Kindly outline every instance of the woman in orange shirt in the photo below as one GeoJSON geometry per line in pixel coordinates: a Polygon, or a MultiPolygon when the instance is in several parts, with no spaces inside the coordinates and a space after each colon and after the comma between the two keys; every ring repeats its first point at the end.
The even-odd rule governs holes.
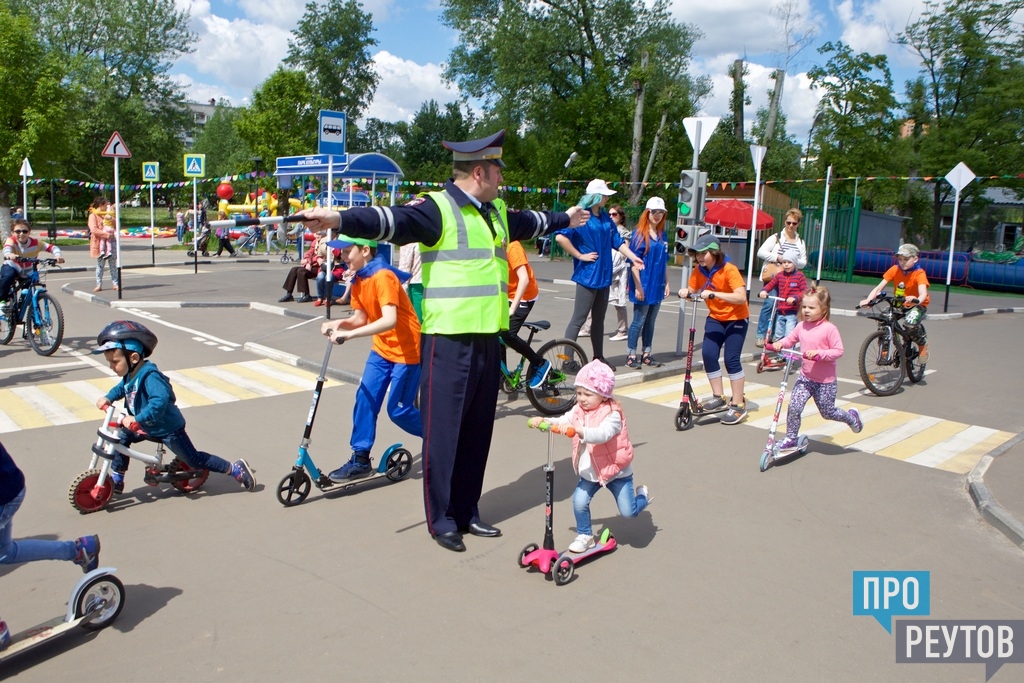
{"type": "Polygon", "coordinates": [[[725,406],[722,373],[719,356],[724,347],[725,370],[728,374],[732,396],[728,409],[721,419],[722,424],[737,424],[746,418],[744,387],[744,371],[740,359],[749,323],[749,313],[745,283],[738,269],[727,259],[714,235],[703,235],[689,251],[697,264],[690,277],[687,287],[679,291],[679,296],[684,299],[692,293],[704,300],[709,310],[702,346],[702,356],[705,369],[714,397],[702,404],[709,412],[725,406]]]}

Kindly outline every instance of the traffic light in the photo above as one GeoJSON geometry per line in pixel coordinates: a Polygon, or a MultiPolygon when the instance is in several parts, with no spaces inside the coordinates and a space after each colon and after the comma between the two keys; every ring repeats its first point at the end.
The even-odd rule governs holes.
{"type": "Polygon", "coordinates": [[[703,221],[706,182],[707,174],[697,170],[683,170],[680,175],[678,202],[679,219],[684,222],[697,223],[703,221]]]}

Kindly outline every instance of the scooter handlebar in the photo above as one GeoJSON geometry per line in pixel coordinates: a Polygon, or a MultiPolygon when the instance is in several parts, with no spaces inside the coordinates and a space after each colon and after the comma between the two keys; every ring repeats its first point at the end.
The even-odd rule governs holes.
{"type": "Polygon", "coordinates": [[[561,434],[567,437],[573,437],[577,434],[575,428],[570,425],[563,426],[547,422],[546,420],[542,420],[534,424],[534,418],[528,419],[528,427],[538,429],[541,431],[550,431],[556,434],[561,434]]]}

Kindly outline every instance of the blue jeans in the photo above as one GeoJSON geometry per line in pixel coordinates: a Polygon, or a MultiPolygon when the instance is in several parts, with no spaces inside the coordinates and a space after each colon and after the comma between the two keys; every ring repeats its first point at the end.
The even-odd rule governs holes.
{"type": "MultiPolygon", "coordinates": [[[[647,507],[648,502],[645,496],[636,496],[633,485],[633,477],[629,476],[610,480],[606,486],[615,498],[621,515],[628,518],[635,517],[647,507]]],[[[578,483],[573,495],[573,503],[576,525],[578,534],[592,535],[590,508],[590,503],[593,497],[602,485],[596,482],[592,482],[581,478],[578,483]]]]}
{"type": "MultiPolygon", "coordinates": [[[[207,469],[211,471],[227,474],[231,472],[231,463],[217,456],[196,449],[183,427],[177,432],[160,440],[169,450],[191,468],[196,469],[207,469]]],[[[130,457],[119,453],[114,456],[112,463],[112,469],[117,472],[123,473],[127,471],[130,461],[130,457]]]]}
{"type": "Polygon", "coordinates": [[[13,541],[12,518],[20,507],[25,497],[25,487],[12,501],[0,507],[0,564],[13,564],[44,560],[75,560],[77,553],[75,541],[62,541],[35,539],[23,539],[17,542],[13,541]]]}
{"type": "Polygon", "coordinates": [[[798,322],[797,313],[790,313],[788,314],[779,314],[776,318],[776,322],[773,339],[775,341],[780,340],[794,330],[798,322]]]}
{"type": "Polygon", "coordinates": [[[422,437],[422,425],[420,412],[415,403],[420,381],[421,366],[390,362],[372,350],[367,360],[357,394],[353,411],[353,430],[350,442],[353,451],[369,453],[375,441],[377,420],[385,395],[389,393],[388,415],[395,424],[413,436],[422,437]]]}
{"type": "Polygon", "coordinates": [[[642,341],[644,354],[651,351],[656,319],[662,302],[652,304],[634,304],[634,316],[628,332],[627,353],[632,356],[637,348],[638,340],[642,341]]]}
{"type": "MultiPolygon", "coordinates": [[[[764,339],[770,326],[771,320],[771,315],[773,308],[771,299],[765,299],[762,305],[755,334],[756,339],[764,339]]],[[[768,297],[778,296],[778,289],[767,291],[768,297]]]]}

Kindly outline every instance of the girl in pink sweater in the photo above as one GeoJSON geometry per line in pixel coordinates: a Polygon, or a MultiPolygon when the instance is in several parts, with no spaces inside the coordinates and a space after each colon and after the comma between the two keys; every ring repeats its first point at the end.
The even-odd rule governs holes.
{"type": "Polygon", "coordinates": [[[603,362],[596,359],[583,367],[576,376],[577,403],[570,412],[556,418],[531,418],[529,422],[534,427],[544,420],[553,425],[574,427],[573,448],[573,466],[581,478],[572,497],[578,535],[568,549],[572,553],[582,553],[596,545],[591,524],[590,505],[591,499],[602,486],[606,486],[615,498],[621,515],[625,517],[636,517],[650,504],[651,498],[646,486],[638,486],[634,492],[632,467],[633,451],[620,404],[612,398],[615,381],[614,372],[603,362]]]}
{"type": "Polygon", "coordinates": [[[797,445],[802,412],[808,400],[813,397],[820,414],[824,419],[845,422],[857,434],[864,428],[857,409],[846,411],[836,407],[837,388],[836,365],[844,350],[839,331],[830,321],[830,293],[826,288],[820,287],[805,294],[801,302],[800,321],[794,330],[781,340],[765,345],[771,350],[790,348],[799,342],[803,358],[800,377],[796,380],[790,399],[786,424],[786,438],[779,446],[780,450],[791,449],[797,445]]]}

